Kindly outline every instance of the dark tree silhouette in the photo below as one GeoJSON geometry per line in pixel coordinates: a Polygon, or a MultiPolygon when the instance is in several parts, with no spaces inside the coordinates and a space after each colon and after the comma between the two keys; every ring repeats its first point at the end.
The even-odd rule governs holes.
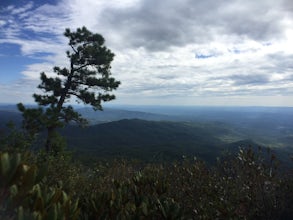
{"type": "Polygon", "coordinates": [[[39,133],[43,129],[47,130],[46,150],[51,151],[54,147],[55,141],[58,134],[56,129],[71,121],[81,124],[87,122],[73,108],[71,105],[64,105],[74,98],[79,103],[89,104],[96,110],[102,110],[102,103],[116,98],[110,91],[117,89],[120,83],[111,76],[111,67],[110,65],[113,60],[114,54],[104,45],[105,41],[103,37],[99,34],[94,34],[85,27],[77,28],[76,32],[72,32],[67,28],[64,34],[69,40],[70,49],[66,53],[71,65],[67,68],[54,67],[53,70],[57,75],[55,78],[49,77],[43,72],[41,74],[41,82],[38,87],[45,93],[32,95],[39,108],[27,108],[21,103],[18,104],[18,108],[22,113],[24,118],[23,123],[24,128],[32,135],[39,133]]]}

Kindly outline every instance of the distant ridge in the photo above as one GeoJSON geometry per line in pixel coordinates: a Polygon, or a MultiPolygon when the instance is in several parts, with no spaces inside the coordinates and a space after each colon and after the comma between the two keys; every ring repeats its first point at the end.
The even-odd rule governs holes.
{"type": "Polygon", "coordinates": [[[157,114],[144,112],[140,111],[124,110],[118,109],[106,108],[105,107],[103,111],[95,111],[91,108],[80,108],[76,110],[91,123],[89,124],[94,124],[106,122],[116,121],[124,119],[139,119],[153,121],[174,121],[175,117],[170,116],[162,114],[157,114]]]}
{"type": "MultiPolygon", "coordinates": [[[[114,121],[125,119],[138,119],[154,121],[172,121],[176,120],[176,117],[166,115],[162,114],[149,113],[140,111],[124,110],[112,108],[106,108],[102,111],[95,111],[89,107],[83,108],[75,108],[77,112],[79,112],[82,116],[88,120],[91,125],[96,124],[114,121]]],[[[10,120],[14,120],[17,124],[21,115],[16,106],[17,105],[0,105],[0,122],[6,122],[10,120]]],[[[32,105],[31,105],[28,107],[37,107],[32,105]]]]}
{"type": "Polygon", "coordinates": [[[5,128],[7,123],[11,121],[17,125],[21,125],[20,124],[22,120],[22,117],[20,113],[16,111],[10,110],[0,110],[0,128],[5,128]]]}

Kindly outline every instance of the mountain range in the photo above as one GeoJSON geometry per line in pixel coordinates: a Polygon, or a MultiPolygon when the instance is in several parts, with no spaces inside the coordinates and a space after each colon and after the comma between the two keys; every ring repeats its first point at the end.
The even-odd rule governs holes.
{"type": "MultiPolygon", "coordinates": [[[[215,161],[215,158],[228,151],[233,152],[237,150],[239,146],[245,147],[249,146],[258,147],[256,146],[271,147],[281,155],[283,160],[287,160],[289,155],[293,153],[292,143],[293,137],[293,116],[291,108],[210,108],[204,107],[196,108],[186,107],[188,108],[144,107],[135,108],[132,106],[124,109],[114,108],[105,108],[104,111],[94,111],[90,108],[76,108],[78,112],[90,121],[90,126],[83,128],[73,125],[69,125],[59,131],[66,137],[69,148],[81,157],[87,158],[112,158],[117,157],[141,159],[142,160],[166,160],[182,158],[183,155],[191,157],[195,156],[203,159],[211,163],[215,161]]],[[[0,105],[0,132],[5,129],[5,125],[10,119],[20,126],[22,118],[15,106],[4,105],[0,105]]]]}

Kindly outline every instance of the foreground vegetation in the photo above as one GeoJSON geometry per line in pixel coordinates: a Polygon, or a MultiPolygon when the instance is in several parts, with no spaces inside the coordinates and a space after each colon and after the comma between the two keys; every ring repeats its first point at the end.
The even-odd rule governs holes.
{"type": "Polygon", "coordinates": [[[291,171],[280,171],[275,156],[261,150],[255,152],[251,148],[239,150],[238,154],[224,157],[218,160],[217,166],[209,167],[203,162],[193,158],[170,163],[145,164],[135,161],[118,160],[98,161],[90,167],[74,161],[68,153],[61,153],[49,155],[43,152],[33,152],[23,149],[9,148],[7,144],[19,145],[27,142],[16,142],[3,144],[0,156],[0,219],[119,219],[291,219],[293,215],[293,179],[291,171]]]}

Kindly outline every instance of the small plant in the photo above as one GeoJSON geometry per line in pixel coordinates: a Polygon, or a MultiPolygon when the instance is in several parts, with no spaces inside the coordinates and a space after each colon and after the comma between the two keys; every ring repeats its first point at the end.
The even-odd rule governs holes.
{"type": "Polygon", "coordinates": [[[10,219],[8,218],[15,219],[17,215],[18,219],[60,219],[78,219],[79,211],[77,199],[74,203],[71,199],[62,189],[55,187],[48,187],[44,182],[46,170],[40,169],[35,165],[31,165],[24,163],[21,154],[0,153],[0,219],[10,219]]]}

